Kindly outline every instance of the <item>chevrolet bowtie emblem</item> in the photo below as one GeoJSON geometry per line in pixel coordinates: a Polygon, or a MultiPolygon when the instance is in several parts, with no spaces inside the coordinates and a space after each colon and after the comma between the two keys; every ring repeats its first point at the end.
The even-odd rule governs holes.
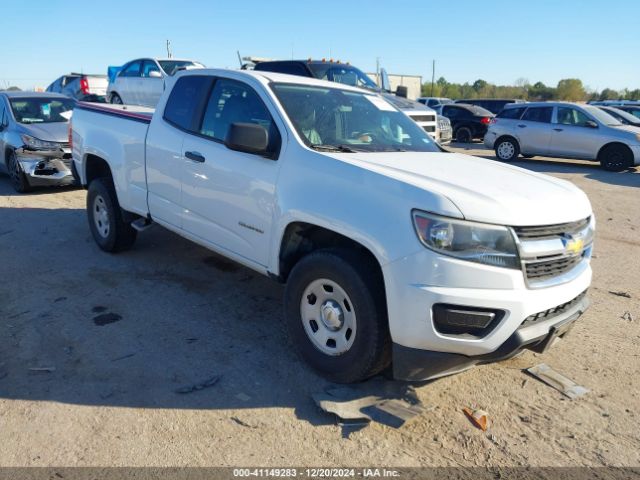
{"type": "Polygon", "coordinates": [[[583,248],[584,244],[584,240],[579,237],[573,237],[569,236],[564,238],[563,241],[565,248],[566,252],[573,254],[577,254],[581,252],[583,248]]]}

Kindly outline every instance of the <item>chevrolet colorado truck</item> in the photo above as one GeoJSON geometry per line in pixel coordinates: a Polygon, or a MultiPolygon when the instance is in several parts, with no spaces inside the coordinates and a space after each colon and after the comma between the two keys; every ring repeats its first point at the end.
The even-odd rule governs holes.
{"type": "Polygon", "coordinates": [[[378,94],[331,82],[270,72],[202,69],[177,73],[169,81],[156,109],[80,103],[75,110],[71,128],[73,161],[87,193],[88,224],[98,246],[109,253],[132,247],[138,233],[154,223],[285,284],[284,320],[292,345],[315,370],[333,381],[355,383],[388,368],[398,380],[428,380],[461,371],[474,365],[510,358],[525,348],[543,351],[565,335],[586,308],[595,220],[587,196],[571,183],[508,165],[444,150],[422,129],[378,94]]]}

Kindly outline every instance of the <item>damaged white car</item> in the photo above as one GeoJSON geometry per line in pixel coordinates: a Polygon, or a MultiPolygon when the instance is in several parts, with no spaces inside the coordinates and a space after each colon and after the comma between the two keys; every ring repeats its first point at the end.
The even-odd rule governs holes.
{"type": "Polygon", "coordinates": [[[47,93],[19,92],[0,92],[0,166],[9,176],[16,192],[24,193],[37,186],[52,186],[69,185],[75,183],[72,167],[71,152],[68,139],[68,127],[75,101],[62,95],[47,93]]]}

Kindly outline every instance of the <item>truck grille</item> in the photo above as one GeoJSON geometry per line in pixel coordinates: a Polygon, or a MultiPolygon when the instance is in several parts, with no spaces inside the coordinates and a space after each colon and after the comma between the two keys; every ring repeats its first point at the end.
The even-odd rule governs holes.
{"type": "Polygon", "coordinates": [[[574,234],[580,232],[586,228],[590,221],[590,217],[579,221],[561,224],[546,226],[520,227],[514,227],[514,230],[521,241],[527,239],[540,239],[566,235],[567,234],[574,234]]]}
{"type": "Polygon", "coordinates": [[[537,281],[549,279],[563,274],[569,271],[579,264],[583,259],[582,254],[570,257],[562,257],[552,260],[528,263],[525,263],[525,267],[526,275],[529,280],[537,280],[537,281]]]}
{"type": "Polygon", "coordinates": [[[586,296],[587,292],[586,290],[576,297],[568,302],[535,314],[528,316],[522,323],[519,328],[522,328],[530,326],[540,321],[548,320],[560,315],[571,309],[581,301],[586,296]]]}
{"type": "Polygon", "coordinates": [[[568,273],[590,258],[593,236],[593,232],[590,228],[591,217],[577,221],[561,224],[540,226],[518,227],[513,227],[513,231],[517,235],[520,245],[523,272],[528,285],[532,288],[553,285],[553,280],[568,273]]]}

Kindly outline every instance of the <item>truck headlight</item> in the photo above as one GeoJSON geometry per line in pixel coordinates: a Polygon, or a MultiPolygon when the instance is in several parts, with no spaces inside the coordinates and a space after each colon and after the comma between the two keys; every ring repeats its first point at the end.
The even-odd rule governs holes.
{"type": "Polygon", "coordinates": [[[420,241],[428,248],[439,253],[469,261],[500,267],[520,269],[516,243],[510,230],[506,227],[460,220],[436,215],[417,210],[413,210],[412,214],[415,229],[420,241]]]}
{"type": "Polygon", "coordinates": [[[34,137],[26,134],[22,134],[21,138],[25,145],[30,148],[36,150],[56,150],[62,147],[60,143],[54,142],[44,141],[34,137]]]}

